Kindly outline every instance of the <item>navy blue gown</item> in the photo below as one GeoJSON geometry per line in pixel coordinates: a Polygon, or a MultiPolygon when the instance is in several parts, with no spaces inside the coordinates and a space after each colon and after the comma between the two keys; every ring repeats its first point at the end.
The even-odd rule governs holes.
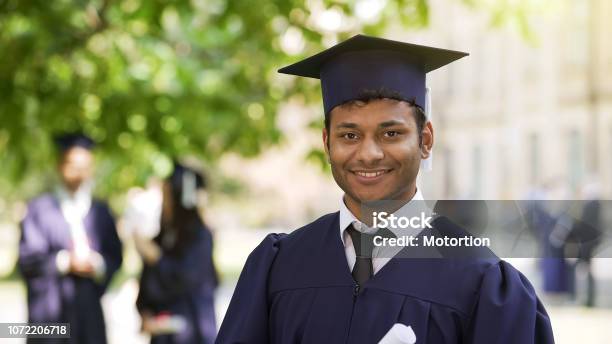
{"type": "Polygon", "coordinates": [[[140,281],[140,289],[137,301],[137,307],[140,312],[148,311],[154,314],[164,312],[174,315],[182,316],[186,321],[186,329],[177,334],[153,336],[150,342],[154,344],[173,343],[213,343],[216,335],[216,327],[214,305],[214,293],[217,283],[217,277],[212,258],[212,235],[206,226],[202,226],[195,233],[195,237],[180,256],[163,255],[157,264],[150,266],[144,265],[140,281]]]}
{"type": "MultiPolygon", "coordinates": [[[[310,224],[287,235],[271,234],[251,253],[243,270],[217,338],[218,343],[377,343],[395,323],[401,323],[412,328],[417,339],[416,343],[554,343],[550,322],[546,312],[526,278],[509,264],[497,258],[487,249],[475,252],[473,257],[404,259],[395,257],[359,288],[352,277],[340,238],[338,212],[322,217],[310,224]]],[[[465,232],[442,216],[433,221],[433,226],[439,234],[455,236],[465,232]]]]}
{"type": "Polygon", "coordinates": [[[541,258],[539,262],[542,273],[542,288],[545,292],[554,293],[566,293],[571,291],[572,287],[572,279],[570,266],[565,258],[564,245],[560,246],[553,245],[550,239],[551,234],[555,229],[559,218],[552,215],[544,206],[544,201],[529,201],[526,216],[531,230],[539,241],[541,258]]]}
{"type": "MultiPolygon", "coordinates": [[[[19,247],[18,266],[26,282],[28,307],[28,322],[36,323],[43,322],[69,322],[71,326],[71,343],[106,343],[105,324],[100,300],[114,274],[122,264],[122,246],[117,234],[114,219],[107,205],[100,201],[93,200],[89,211],[83,221],[90,247],[101,254],[106,265],[105,276],[101,281],[97,282],[90,278],[84,278],[69,274],[63,275],[58,272],[56,265],[56,255],[61,249],[68,250],[73,246],[69,226],[62,213],[59,202],[56,197],[50,194],[45,194],[29,202],[26,216],[21,224],[22,232],[19,247]]],[[[66,339],[29,339],[28,342],[66,342],[66,339]]]]}

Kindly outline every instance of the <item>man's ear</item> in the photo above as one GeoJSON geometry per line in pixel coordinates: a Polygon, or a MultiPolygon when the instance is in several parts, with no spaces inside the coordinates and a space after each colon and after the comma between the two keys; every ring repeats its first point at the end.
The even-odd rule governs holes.
{"type": "Polygon", "coordinates": [[[427,121],[424,126],[422,131],[422,135],[421,158],[426,160],[431,154],[434,142],[434,132],[433,127],[431,121],[427,121]]]}
{"type": "Polygon", "coordinates": [[[329,148],[329,133],[328,133],[326,128],[323,128],[322,133],[322,137],[325,151],[328,163],[330,163],[331,162],[329,148]]]}

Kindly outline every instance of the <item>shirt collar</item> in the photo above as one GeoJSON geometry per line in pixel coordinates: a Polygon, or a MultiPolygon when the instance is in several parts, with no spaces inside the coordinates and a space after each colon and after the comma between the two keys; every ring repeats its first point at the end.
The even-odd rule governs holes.
{"type": "Polygon", "coordinates": [[[73,193],[69,192],[64,185],[58,185],[55,190],[55,194],[63,211],[73,212],[79,216],[84,217],[90,209],[92,201],[92,188],[93,184],[90,182],[85,182],[80,186],[78,190],[73,193]]]}
{"type": "MultiPolygon", "coordinates": [[[[344,201],[344,197],[341,198],[339,213],[339,225],[340,235],[343,245],[346,245],[344,238],[344,231],[352,224],[356,230],[365,233],[373,233],[377,231],[377,228],[371,228],[366,225],[356,218],[353,213],[349,210],[344,201]]],[[[408,202],[401,208],[396,211],[396,213],[401,213],[403,209],[409,206],[412,201],[424,201],[421,191],[417,188],[416,192],[412,199],[408,202]]],[[[392,232],[396,233],[395,232],[392,228],[392,232]]]]}

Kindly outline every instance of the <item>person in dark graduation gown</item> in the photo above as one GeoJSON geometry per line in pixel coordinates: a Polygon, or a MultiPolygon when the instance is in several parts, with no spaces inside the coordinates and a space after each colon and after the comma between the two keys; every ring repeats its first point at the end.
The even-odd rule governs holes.
{"type": "MultiPolygon", "coordinates": [[[[561,239],[557,239],[559,235],[551,235],[557,233],[559,228],[568,228],[568,233],[572,226],[572,221],[570,216],[566,214],[567,210],[554,212],[546,208],[546,202],[541,200],[528,200],[527,216],[530,228],[538,240],[542,257],[539,262],[542,273],[542,290],[550,295],[564,296],[565,299],[572,289],[572,281],[571,266],[565,258],[565,238],[561,239]]],[[[564,238],[568,234],[563,234],[564,238]]]]}
{"type": "Polygon", "coordinates": [[[197,207],[197,190],[204,187],[204,178],[192,169],[176,164],[174,171],[164,184],[160,234],[152,241],[137,237],[135,243],[145,262],[140,281],[140,289],[137,301],[137,307],[142,318],[143,330],[151,336],[151,343],[213,343],[216,335],[216,327],[214,307],[214,291],[218,283],[217,276],[212,257],[212,234],[199,215],[197,207]]]}
{"type": "MultiPolygon", "coordinates": [[[[271,234],[251,253],[244,267],[217,338],[218,343],[554,343],[550,320],[529,282],[520,272],[485,248],[430,248],[406,246],[391,256],[378,257],[371,252],[364,254],[364,238],[372,234],[364,206],[372,201],[389,200],[400,204],[398,212],[423,198],[416,186],[416,177],[423,162],[430,158],[433,141],[433,125],[428,119],[428,97],[425,88],[425,74],[467,54],[358,35],[310,58],[279,70],[284,73],[321,79],[325,116],[324,143],[334,178],[345,194],[339,212],[326,215],[289,234],[271,234]]],[[[470,234],[444,216],[438,216],[431,223],[432,227],[415,232],[417,236],[463,237],[470,234]]]]}
{"type": "MultiPolygon", "coordinates": [[[[114,218],[105,202],[91,198],[91,178],[93,158],[90,150],[94,144],[90,139],[80,134],[67,134],[56,139],[61,152],[59,169],[62,183],[54,192],[46,193],[34,199],[28,204],[27,213],[21,224],[22,233],[19,245],[18,266],[26,282],[28,307],[28,323],[69,322],[71,327],[70,343],[106,343],[105,324],[100,300],[114,274],[120,267],[122,260],[122,246],[117,234],[114,218]]],[[[66,342],[66,339],[29,339],[28,342],[66,342]]]]}

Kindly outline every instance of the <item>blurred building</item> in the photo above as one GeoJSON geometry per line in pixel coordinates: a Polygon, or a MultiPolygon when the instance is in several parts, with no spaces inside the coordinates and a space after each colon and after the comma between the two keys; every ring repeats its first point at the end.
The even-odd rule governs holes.
{"type": "MultiPolygon", "coordinates": [[[[461,0],[429,0],[429,25],[421,30],[407,29],[399,24],[384,37],[469,52],[470,56],[428,75],[428,85],[432,89],[435,136],[433,172],[421,172],[419,185],[427,199],[471,198],[476,199],[522,199],[534,188],[553,185],[566,191],[549,197],[560,199],[578,197],[584,184],[598,181],[604,198],[612,195],[612,156],[608,151],[612,146],[612,76],[612,45],[605,35],[612,30],[612,2],[605,0],[572,0],[518,1],[512,3],[537,4],[526,9],[528,30],[523,32],[515,13],[499,13],[507,22],[497,27],[490,22],[497,14],[485,5],[469,7],[461,0]]],[[[235,202],[225,217],[222,209],[215,209],[212,220],[227,223],[232,219],[255,226],[277,226],[286,230],[312,220],[322,214],[337,210],[342,193],[329,174],[322,174],[318,166],[303,162],[311,147],[322,149],[320,132],[306,129],[311,120],[322,120],[320,104],[306,105],[290,103],[279,110],[279,127],[289,139],[281,146],[269,150],[255,160],[247,160],[229,156],[222,159],[221,168],[226,175],[245,181],[251,193],[238,212],[235,202]],[[266,207],[251,207],[256,202],[266,207]],[[235,219],[236,213],[243,214],[241,219],[235,219]]]]}
{"type": "MultiPolygon", "coordinates": [[[[522,32],[514,19],[499,27],[491,27],[491,12],[469,8],[457,1],[447,0],[430,0],[430,25],[426,30],[392,35],[393,38],[470,52],[470,56],[429,75],[428,83],[432,89],[435,138],[433,172],[422,175],[421,184],[430,198],[457,198],[514,199],[523,197],[532,188],[554,183],[567,189],[566,197],[579,197],[581,188],[585,183],[597,181],[601,186],[602,196],[607,197],[612,193],[612,116],[612,44],[606,33],[612,32],[612,2],[606,0],[554,1],[535,9],[527,19],[530,31],[522,32]]],[[[502,14],[512,19],[512,13],[502,14]]]]}

